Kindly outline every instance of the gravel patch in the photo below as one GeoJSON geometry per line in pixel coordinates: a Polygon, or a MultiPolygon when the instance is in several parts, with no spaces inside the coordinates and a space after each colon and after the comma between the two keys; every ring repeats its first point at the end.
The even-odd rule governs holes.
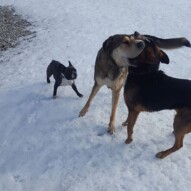
{"type": "Polygon", "coordinates": [[[0,51],[4,51],[8,49],[9,48],[13,48],[19,43],[18,40],[21,37],[25,37],[30,36],[36,32],[31,32],[30,30],[26,30],[31,26],[31,23],[29,22],[20,15],[16,14],[14,7],[10,6],[0,6],[0,51]]]}

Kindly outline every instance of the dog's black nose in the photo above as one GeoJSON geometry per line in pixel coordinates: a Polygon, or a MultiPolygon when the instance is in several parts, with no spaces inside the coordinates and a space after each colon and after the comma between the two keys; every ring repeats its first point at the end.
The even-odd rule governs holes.
{"type": "Polygon", "coordinates": [[[141,41],[136,44],[137,48],[143,48],[144,47],[144,43],[145,42],[141,41]]]}

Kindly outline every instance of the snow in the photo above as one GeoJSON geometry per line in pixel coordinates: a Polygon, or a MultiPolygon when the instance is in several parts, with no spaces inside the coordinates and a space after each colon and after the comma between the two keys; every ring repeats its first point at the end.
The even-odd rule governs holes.
{"type": "MultiPolygon", "coordinates": [[[[140,115],[137,121],[134,134],[134,141],[129,145],[124,144],[126,137],[126,129],[121,126],[127,115],[127,110],[121,93],[120,101],[116,118],[116,132],[113,136],[106,133],[111,107],[111,92],[106,87],[102,88],[94,100],[86,116],[78,119],[78,114],[89,96],[93,83],[94,64],[97,52],[106,38],[110,35],[124,33],[131,34],[136,30],[143,34],[148,34],[166,38],[183,36],[191,40],[190,30],[191,26],[191,0],[168,0],[164,2],[153,0],[140,1],[136,0],[109,0],[85,0],[81,1],[73,0],[59,0],[55,1],[47,0],[29,0],[25,1],[13,0],[1,0],[0,5],[14,5],[17,12],[22,14],[34,25],[30,29],[37,31],[36,37],[29,41],[21,41],[20,45],[15,48],[1,53],[0,62],[0,157],[0,190],[7,191],[86,191],[124,191],[128,190],[139,191],[156,190],[183,191],[190,190],[191,184],[190,178],[191,160],[191,136],[187,135],[184,142],[184,147],[163,160],[156,159],[155,154],[159,151],[171,147],[174,142],[172,127],[174,111],[163,111],[155,113],[144,113],[140,115]],[[70,87],[58,87],[58,99],[52,99],[53,83],[47,85],[45,73],[47,66],[53,58],[67,65],[69,59],[77,69],[78,75],[76,82],[79,91],[85,96],[80,99],[70,87]]],[[[160,66],[167,74],[177,77],[191,79],[190,49],[182,48],[171,51],[166,51],[172,62],[168,65],[160,66]]]]}

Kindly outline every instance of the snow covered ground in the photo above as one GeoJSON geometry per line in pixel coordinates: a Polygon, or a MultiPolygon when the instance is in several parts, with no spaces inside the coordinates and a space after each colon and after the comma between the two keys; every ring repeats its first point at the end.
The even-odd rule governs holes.
{"type": "MultiPolygon", "coordinates": [[[[111,93],[106,87],[101,90],[93,102],[86,116],[78,119],[78,114],[89,96],[93,83],[94,64],[96,55],[104,40],[110,35],[122,33],[131,34],[136,30],[144,34],[149,34],[165,38],[183,36],[191,40],[190,30],[191,26],[191,0],[169,0],[165,1],[149,0],[142,1],[134,0],[80,0],[40,0],[29,0],[25,1],[17,0],[0,0],[0,5],[14,5],[18,13],[24,15],[33,25],[32,30],[37,30],[37,37],[29,41],[25,41],[15,48],[2,53],[0,60],[0,167],[0,190],[5,191],[118,191],[143,191],[154,190],[183,191],[190,190],[191,184],[191,135],[186,135],[184,147],[179,151],[162,160],[155,158],[156,153],[171,146],[175,142],[172,133],[172,126],[174,111],[164,111],[156,113],[145,113],[141,114],[136,124],[133,143],[129,145],[124,144],[126,137],[126,129],[120,125],[127,116],[127,110],[121,94],[120,102],[116,118],[116,133],[111,136],[106,132],[109,119],[111,103],[111,93]],[[78,78],[76,82],[79,90],[84,94],[84,98],[78,98],[70,87],[58,88],[59,99],[52,100],[53,83],[47,85],[45,74],[46,68],[52,59],[65,63],[69,60],[75,65],[78,71],[78,78]]],[[[177,77],[191,79],[191,49],[184,48],[167,52],[171,61],[170,65],[160,67],[168,74],[177,77]]]]}

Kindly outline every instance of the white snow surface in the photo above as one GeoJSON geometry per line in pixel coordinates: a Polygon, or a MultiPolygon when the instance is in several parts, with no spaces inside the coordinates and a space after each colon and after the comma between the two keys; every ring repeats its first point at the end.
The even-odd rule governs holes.
{"type": "MultiPolygon", "coordinates": [[[[191,137],[188,133],[185,139],[183,148],[162,160],[156,158],[155,154],[174,145],[173,127],[172,129],[174,111],[164,111],[153,113],[141,113],[135,126],[134,140],[129,146],[124,143],[127,136],[125,127],[120,126],[127,116],[127,110],[121,93],[121,95],[116,117],[116,131],[114,135],[108,135],[107,130],[111,107],[111,91],[105,87],[100,90],[85,117],[79,119],[78,115],[87,100],[93,84],[94,64],[97,53],[104,40],[115,34],[131,34],[136,30],[143,34],[155,35],[162,38],[179,37],[183,36],[191,40],[191,0],[169,0],[165,1],[149,0],[140,1],[136,0],[58,0],[29,0],[25,1],[17,0],[0,0],[0,5],[14,5],[17,11],[34,24],[30,29],[36,31],[36,37],[28,41],[21,41],[19,46],[1,53],[0,62],[0,175],[0,190],[5,191],[141,191],[155,190],[182,191],[191,190],[191,137]],[[78,73],[77,86],[80,92],[85,95],[80,99],[70,87],[58,87],[58,99],[52,99],[53,85],[53,78],[50,85],[46,83],[46,68],[53,58],[67,65],[69,59],[77,69],[78,73]]],[[[175,77],[191,79],[191,49],[185,47],[180,49],[166,51],[171,61],[170,65],[162,65],[161,69],[167,74],[175,77]]]]}

